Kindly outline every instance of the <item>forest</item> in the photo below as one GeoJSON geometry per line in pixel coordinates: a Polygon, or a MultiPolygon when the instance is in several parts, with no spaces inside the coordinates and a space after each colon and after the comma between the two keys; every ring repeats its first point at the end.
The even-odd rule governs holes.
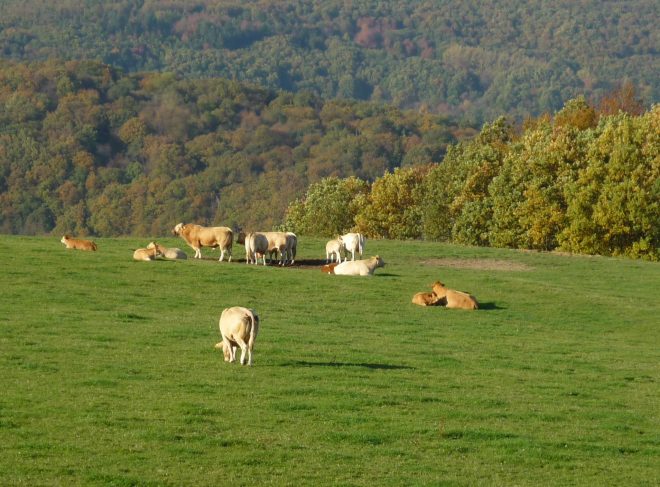
{"type": "Polygon", "coordinates": [[[480,125],[505,114],[520,121],[527,117],[559,111],[567,101],[581,95],[593,104],[624,82],[632,82],[646,107],[660,98],[657,17],[656,0],[602,1],[487,0],[479,2],[412,0],[404,2],[362,1],[238,0],[120,0],[109,2],[94,0],[4,0],[0,17],[0,58],[26,62],[60,59],[67,61],[91,60],[115,66],[126,72],[167,71],[187,79],[217,77],[257,84],[273,91],[308,92],[325,99],[346,98],[390,104],[402,109],[413,108],[453,116],[468,125],[480,125]]]}
{"type": "Polygon", "coordinates": [[[168,73],[125,74],[107,65],[89,61],[24,64],[0,60],[0,232],[25,234],[62,233],[101,235],[163,235],[181,220],[266,230],[282,223],[289,202],[303,195],[309,185],[326,177],[358,177],[369,182],[396,168],[441,161],[450,144],[477,133],[470,127],[463,127],[442,116],[403,110],[372,102],[332,100],[325,101],[309,93],[274,92],[256,86],[218,78],[190,80],[168,73]]]}
{"type": "Polygon", "coordinates": [[[404,110],[373,102],[322,99],[310,93],[274,92],[254,85],[216,78],[191,80],[169,73],[126,73],[105,64],[87,61],[27,63],[0,62],[0,227],[1,233],[153,236],[167,234],[178,221],[217,224],[252,230],[284,228],[306,235],[332,236],[354,228],[371,238],[440,240],[472,245],[550,250],[659,259],[660,242],[660,106],[646,110],[633,85],[627,84],[603,98],[597,107],[580,97],[570,100],[557,112],[527,119],[523,124],[514,124],[501,117],[478,130],[455,123],[452,119],[417,110],[404,110]]]}

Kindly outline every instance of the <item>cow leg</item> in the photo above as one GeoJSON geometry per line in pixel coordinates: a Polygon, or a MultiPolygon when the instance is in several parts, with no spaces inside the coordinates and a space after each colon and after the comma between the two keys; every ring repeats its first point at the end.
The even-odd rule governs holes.
{"type": "Polygon", "coordinates": [[[246,342],[239,338],[234,339],[238,345],[241,349],[241,356],[240,361],[241,365],[245,365],[245,359],[247,348],[248,348],[246,342]]]}
{"type": "Polygon", "coordinates": [[[229,353],[229,358],[225,357],[225,361],[231,362],[230,363],[235,361],[235,349],[236,348],[232,347],[231,343],[227,338],[223,336],[223,348],[227,350],[229,353]]]}
{"type": "Polygon", "coordinates": [[[220,251],[220,255],[219,262],[223,261],[224,255],[224,250],[221,249],[220,251]]]}

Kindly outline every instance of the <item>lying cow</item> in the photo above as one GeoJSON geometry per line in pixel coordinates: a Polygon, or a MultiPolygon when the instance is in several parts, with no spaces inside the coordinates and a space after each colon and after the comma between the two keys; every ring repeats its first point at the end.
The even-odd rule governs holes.
{"type": "Polygon", "coordinates": [[[326,265],[332,262],[336,262],[338,263],[342,262],[342,255],[345,249],[341,238],[337,238],[326,243],[326,265]]]}
{"type": "Polygon", "coordinates": [[[77,239],[73,238],[69,235],[64,235],[61,240],[61,243],[63,243],[67,249],[73,249],[89,251],[96,251],[97,247],[96,243],[90,240],[77,239]]]}
{"type": "Polygon", "coordinates": [[[369,259],[352,261],[345,261],[339,264],[334,267],[334,274],[339,275],[369,276],[373,274],[376,268],[385,266],[385,263],[380,256],[374,256],[369,259]]]}
{"type": "Polygon", "coordinates": [[[256,232],[251,232],[244,236],[243,238],[246,251],[246,263],[249,264],[254,260],[254,264],[258,264],[259,258],[263,258],[263,265],[266,266],[266,255],[268,252],[268,239],[262,233],[256,232]]]}
{"type": "Polygon", "coordinates": [[[453,290],[448,288],[440,281],[436,281],[432,286],[433,292],[438,296],[446,299],[446,307],[448,308],[465,309],[474,310],[478,309],[478,303],[475,297],[465,292],[453,290]]]}
{"type": "Polygon", "coordinates": [[[218,349],[223,348],[224,360],[231,363],[236,361],[236,348],[241,347],[241,353],[240,364],[245,365],[245,358],[247,352],[247,365],[252,365],[252,353],[255,341],[259,328],[259,316],[251,309],[238,306],[224,309],[219,320],[219,327],[222,340],[214,346],[218,349]]]}
{"type": "MultiPolygon", "coordinates": [[[[362,234],[358,233],[348,233],[339,237],[345,249],[346,253],[350,252],[352,256],[352,260],[354,261],[356,251],[359,255],[360,259],[362,258],[365,244],[366,240],[362,234]]],[[[346,259],[347,261],[347,254],[346,259]]]]}
{"type": "Polygon", "coordinates": [[[181,249],[177,248],[167,248],[155,242],[151,242],[147,245],[147,249],[152,249],[156,248],[160,253],[162,257],[166,259],[177,260],[183,260],[187,259],[187,255],[181,249]]]}
{"type": "Polygon", "coordinates": [[[199,225],[179,223],[174,228],[172,233],[183,238],[187,242],[189,246],[195,250],[195,258],[202,259],[201,250],[202,247],[220,248],[221,255],[218,261],[223,261],[226,251],[228,254],[228,261],[231,262],[232,256],[233,233],[231,229],[227,227],[204,227],[199,225]]]}
{"type": "Polygon", "coordinates": [[[162,255],[159,249],[155,247],[151,248],[139,248],[134,251],[133,258],[134,260],[143,261],[153,261],[158,257],[162,255]]]}
{"type": "Polygon", "coordinates": [[[427,306],[446,305],[446,298],[440,297],[434,292],[419,292],[414,295],[412,299],[412,303],[418,305],[423,306],[427,306]]]}
{"type": "Polygon", "coordinates": [[[330,264],[323,265],[321,269],[322,272],[325,273],[330,274],[334,274],[334,268],[339,264],[337,263],[328,263],[330,264]]]}

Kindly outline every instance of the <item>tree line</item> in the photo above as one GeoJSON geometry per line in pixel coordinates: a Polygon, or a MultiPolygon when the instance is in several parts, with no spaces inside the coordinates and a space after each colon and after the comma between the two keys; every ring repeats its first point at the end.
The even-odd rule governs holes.
{"type": "Polygon", "coordinates": [[[619,93],[597,110],[580,97],[570,101],[557,113],[528,121],[523,129],[517,129],[501,118],[485,126],[475,138],[452,145],[441,163],[394,169],[370,184],[358,178],[327,178],[311,185],[304,197],[293,202],[288,208],[285,227],[299,233],[329,237],[353,229],[373,238],[440,240],[472,245],[544,250],[560,250],[574,253],[625,256],[655,260],[660,259],[660,105],[644,112],[626,93],[619,93]]]}
{"type": "Polygon", "coordinates": [[[401,108],[424,107],[434,113],[446,113],[479,124],[505,114],[520,118],[558,111],[566,101],[584,93],[594,103],[625,80],[635,83],[647,107],[660,97],[657,28],[657,3],[653,0],[629,0],[625,2],[575,1],[486,0],[479,2],[413,0],[402,2],[323,0],[306,1],[296,0],[210,0],[184,1],[118,0],[111,2],[87,0],[60,0],[51,3],[38,0],[4,0],[0,20],[0,57],[27,62],[53,59],[94,60],[122,68],[125,72],[170,71],[188,78],[217,77],[250,82],[276,91],[311,92],[325,99],[348,98],[387,103],[401,108]]]}

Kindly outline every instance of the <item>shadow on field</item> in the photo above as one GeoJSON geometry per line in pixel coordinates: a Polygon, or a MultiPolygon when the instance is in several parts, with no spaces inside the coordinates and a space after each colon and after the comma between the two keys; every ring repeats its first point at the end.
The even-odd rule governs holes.
{"type": "Polygon", "coordinates": [[[293,366],[316,367],[359,367],[371,369],[386,370],[397,370],[414,369],[413,367],[407,366],[376,363],[363,363],[331,362],[320,362],[300,361],[290,362],[282,365],[286,367],[293,366]]]}
{"type": "Polygon", "coordinates": [[[496,304],[497,303],[491,302],[479,302],[479,310],[499,310],[506,309],[505,307],[501,307],[496,304]]]}

